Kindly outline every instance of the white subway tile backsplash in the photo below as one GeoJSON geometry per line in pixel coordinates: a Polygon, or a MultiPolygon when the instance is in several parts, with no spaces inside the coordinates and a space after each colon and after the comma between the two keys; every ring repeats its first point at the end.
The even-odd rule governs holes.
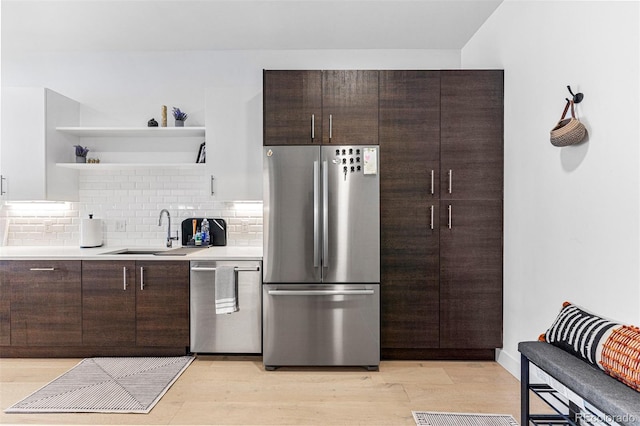
{"type": "Polygon", "coordinates": [[[187,170],[164,170],[150,167],[133,170],[111,171],[79,171],[79,202],[55,206],[22,207],[4,205],[0,206],[0,217],[8,220],[7,244],[13,246],[57,245],[74,246],[79,244],[79,220],[91,214],[104,221],[104,241],[106,245],[161,246],[166,238],[166,217],[161,227],[157,225],[160,209],[167,208],[171,215],[172,232],[179,231],[182,220],[189,217],[220,217],[226,220],[228,227],[227,245],[262,246],[262,203],[240,203],[212,201],[207,191],[209,178],[199,171],[187,170]],[[243,233],[243,222],[248,225],[243,233]]]}

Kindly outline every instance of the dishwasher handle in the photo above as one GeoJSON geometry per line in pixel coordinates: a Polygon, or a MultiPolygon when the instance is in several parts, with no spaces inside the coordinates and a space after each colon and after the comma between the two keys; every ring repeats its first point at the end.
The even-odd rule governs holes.
{"type": "Polygon", "coordinates": [[[364,289],[360,290],[269,290],[268,293],[269,295],[280,296],[321,296],[350,295],[373,295],[375,291],[371,290],[364,289]]]}
{"type": "MultiPolygon", "coordinates": [[[[253,267],[238,267],[234,268],[235,273],[236,272],[255,272],[260,271],[260,268],[257,266],[253,267]]],[[[191,271],[200,272],[207,272],[216,271],[216,267],[205,267],[193,266],[195,267],[191,267],[191,271]]]]}

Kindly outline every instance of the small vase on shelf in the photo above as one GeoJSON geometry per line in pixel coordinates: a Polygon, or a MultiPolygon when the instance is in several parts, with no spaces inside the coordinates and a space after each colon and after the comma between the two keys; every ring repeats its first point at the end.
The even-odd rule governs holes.
{"type": "Polygon", "coordinates": [[[74,145],[75,149],[75,153],[76,163],[86,163],[86,157],[89,151],[89,147],[84,147],[80,145],[74,145]]]}
{"type": "Polygon", "coordinates": [[[187,119],[188,115],[180,110],[179,108],[174,107],[173,110],[173,114],[175,121],[175,127],[184,127],[184,121],[187,119]]]}

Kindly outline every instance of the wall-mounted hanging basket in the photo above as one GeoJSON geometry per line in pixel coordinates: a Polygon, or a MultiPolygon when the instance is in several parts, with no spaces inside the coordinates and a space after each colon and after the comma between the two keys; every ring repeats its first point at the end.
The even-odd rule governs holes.
{"type": "Polygon", "coordinates": [[[586,127],[575,117],[574,104],[574,100],[568,100],[560,120],[550,132],[550,141],[552,145],[559,147],[569,146],[580,142],[586,137],[586,127]],[[570,106],[571,110],[571,118],[565,118],[570,106]]]}

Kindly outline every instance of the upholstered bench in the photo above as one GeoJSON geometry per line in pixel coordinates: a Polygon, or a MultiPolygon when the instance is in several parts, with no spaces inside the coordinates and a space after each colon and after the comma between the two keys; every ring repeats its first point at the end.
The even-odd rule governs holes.
{"type": "Polygon", "coordinates": [[[543,341],[519,342],[518,349],[521,354],[521,425],[526,426],[530,423],[538,425],[562,424],[581,425],[587,424],[640,425],[640,393],[612,377],[596,367],[561,349],[543,341]],[[554,392],[553,388],[545,384],[530,383],[530,362],[586,402],[581,405],[575,401],[570,401],[560,392],[554,392]],[[567,413],[556,407],[556,414],[530,414],[530,390],[551,405],[561,402],[566,405],[567,413]],[[591,406],[600,411],[591,410],[591,406]]]}

